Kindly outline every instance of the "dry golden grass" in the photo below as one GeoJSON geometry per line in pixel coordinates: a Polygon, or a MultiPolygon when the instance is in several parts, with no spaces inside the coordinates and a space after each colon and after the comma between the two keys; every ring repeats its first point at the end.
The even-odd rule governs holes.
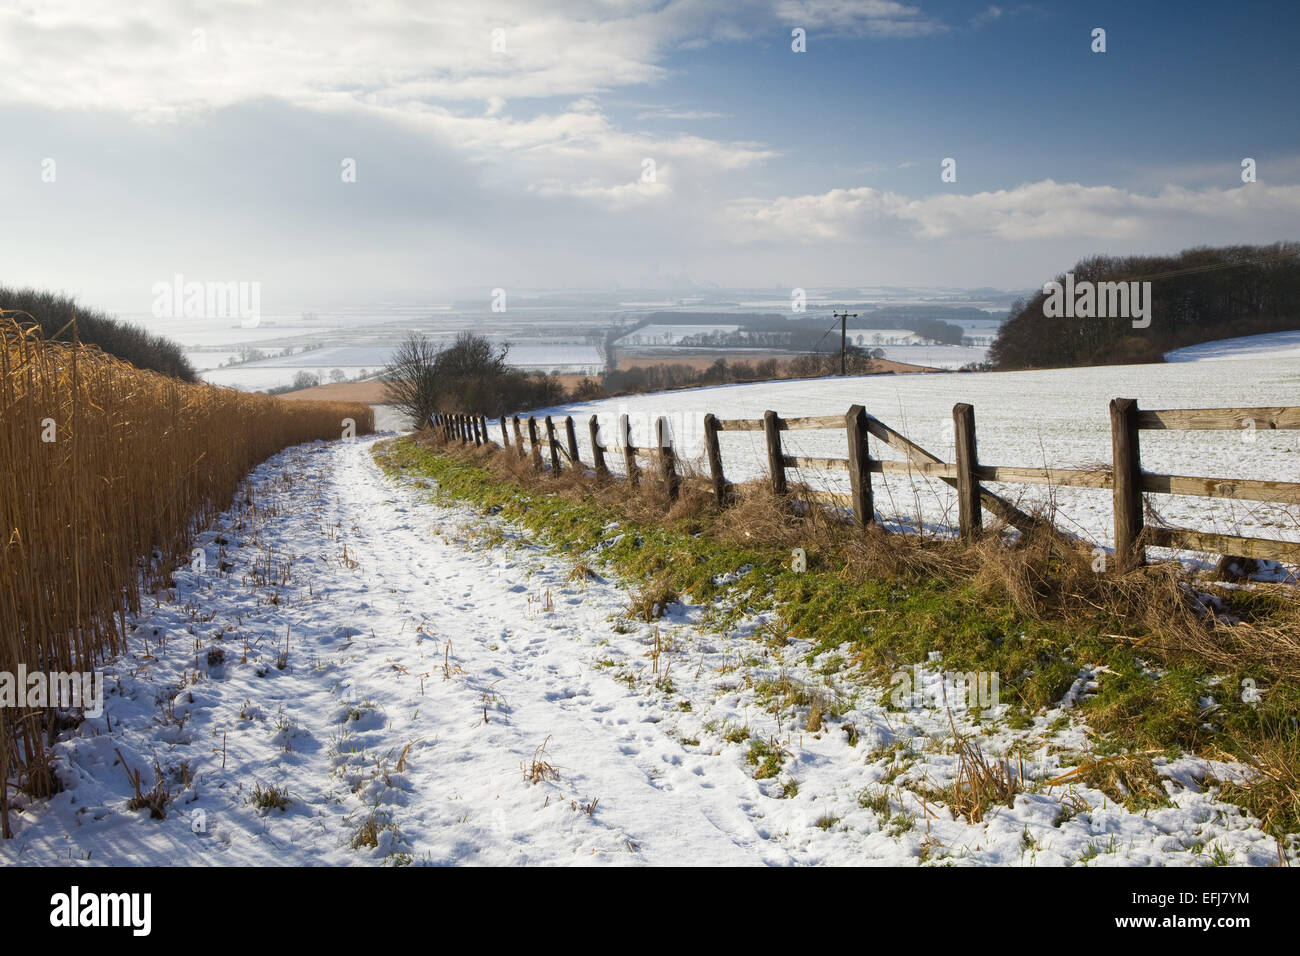
{"type": "MultiPolygon", "coordinates": [[[[366,405],[322,402],[294,402],[202,384],[191,384],[136,368],[89,346],[48,341],[18,323],[19,316],[0,311],[0,632],[0,671],[14,672],[21,662],[30,670],[84,672],[124,647],[127,613],[139,611],[141,595],[166,585],[178,555],[187,553],[194,533],[229,503],[239,483],[251,467],[287,446],[310,440],[340,438],[350,418],[358,435],[373,431],[373,411],[366,405]]],[[[49,795],[58,787],[45,752],[44,712],[21,707],[0,711],[0,833],[9,836],[6,782],[15,776],[32,795],[49,795]]]]}

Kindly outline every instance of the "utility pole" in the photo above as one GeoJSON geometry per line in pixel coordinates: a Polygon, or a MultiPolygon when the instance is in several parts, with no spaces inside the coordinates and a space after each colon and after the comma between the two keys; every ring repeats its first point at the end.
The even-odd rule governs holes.
{"type": "Polygon", "coordinates": [[[848,312],[837,313],[833,311],[833,317],[841,319],[841,376],[847,376],[846,321],[848,317],[858,318],[858,313],[846,313],[848,312]]]}

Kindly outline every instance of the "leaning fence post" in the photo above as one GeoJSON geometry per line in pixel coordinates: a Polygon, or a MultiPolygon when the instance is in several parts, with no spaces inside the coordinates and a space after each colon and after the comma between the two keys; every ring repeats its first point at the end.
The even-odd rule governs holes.
{"type": "Polygon", "coordinates": [[[726,507],[726,482],[723,471],[718,436],[719,429],[718,420],[712,413],[707,413],[704,418],[704,431],[706,451],[715,495],[719,508],[726,507]]]}
{"type": "Polygon", "coordinates": [[[619,431],[624,454],[626,471],[628,480],[634,484],[638,482],[638,470],[635,455],[635,448],[632,444],[629,418],[627,414],[622,414],[619,419],[619,431]]]}
{"type": "Polygon", "coordinates": [[[972,405],[958,402],[953,409],[960,537],[971,542],[982,535],[981,487],[976,474],[978,464],[974,410],[972,405]]]}
{"type": "Polygon", "coordinates": [[[1113,399],[1109,406],[1112,434],[1113,468],[1113,492],[1115,555],[1121,570],[1143,563],[1145,559],[1144,549],[1139,546],[1144,524],[1137,402],[1132,399],[1113,399]]]}
{"type": "Polygon", "coordinates": [[[502,435],[502,448],[504,449],[509,448],[510,444],[507,426],[506,417],[503,415],[499,417],[499,422],[502,435]]]}
{"type": "Polygon", "coordinates": [[[533,467],[535,471],[542,471],[542,461],[538,438],[538,432],[536,420],[533,416],[529,416],[528,421],[528,431],[533,467]]]}
{"type": "Polygon", "coordinates": [[[784,457],[781,445],[779,425],[780,421],[775,411],[767,410],[763,418],[772,491],[777,497],[784,497],[788,491],[785,473],[784,457]]]}
{"type": "Polygon", "coordinates": [[[572,416],[566,416],[565,423],[566,435],[569,455],[572,467],[576,469],[581,469],[581,464],[574,423],[572,416]]]}
{"type": "Polygon", "coordinates": [[[521,427],[520,417],[517,414],[512,417],[512,424],[517,452],[520,458],[525,457],[525,450],[521,427]]]}
{"type": "Polygon", "coordinates": [[[867,417],[864,406],[852,405],[845,416],[852,504],[855,522],[858,527],[865,528],[874,521],[874,503],[870,472],[870,459],[868,442],[867,417]]]}
{"type": "Polygon", "coordinates": [[[676,500],[679,495],[679,481],[675,465],[675,453],[672,446],[667,417],[660,416],[656,424],[656,434],[658,446],[658,454],[661,473],[670,500],[676,500]]]}
{"type": "Polygon", "coordinates": [[[604,451],[599,441],[599,429],[598,416],[593,414],[589,420],[589,430],[593,453],[594,466],[598,480],[602,480],[608,477],[609,472],[604,457],[604,451]]]}
{"type": "Polygon", "coordinates": [[[558,476],[561,472],[561,466],[559,450],[556,438],[556,433],[552,417],[548,415],[545,419],[546,429],[553,474],[558,476]]]}

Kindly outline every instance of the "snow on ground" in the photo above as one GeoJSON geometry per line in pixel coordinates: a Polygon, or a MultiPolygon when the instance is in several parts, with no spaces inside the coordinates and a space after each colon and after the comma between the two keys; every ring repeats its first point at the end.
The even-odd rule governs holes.
{"type": "MultiPolygon", "coordinates": [[[[709,411],[721,418],[760,418],[768,408],[784,416],[843,414],[854,402],[944,460],[955,460],[952,405],[966,401],[975,407],[979,460],[990,465],[1093,469],[1112,461],[1108,402],[1115,397],[1136,398],[1142,408],[1294,405],[1300,398],[1300,355],[1247,360],[995,373],[914,374],[768,382],[639,395],[544,410],[533,414],[574,414],[583,425],[592,414],[599,414],[604,444],[616,443],[618,415],[628,413],[637,445],[651,445],[655,418],[667,416],[679,454],[698,461],[702,457],[703,417],[709,411]]],[[[1260,431],[1143,431],[1140,457],[1144,470],[1178,475],[1300,481],[1300,432],[1260,431]]],[[[1171,524],[1215,532],[1300,540],[1300,506],[1151,494],[1155,509],[1171,524]]],[[[1056,501],[1058,526],[1103,546],[1113,547],[1112,495],[1108,490],[991,483],[990,489],[1027,507],[1056,501]]],[[[936,528],[956,525],[956,494],[942,481],[898,475],[873,475],[876,508],[884,518],[904,518],[936,528]]],[[[766,454],[762,432],[723,432],[719,437],[725,472],[734,481],[766,476],[766,454]]],[[[787,455],[847,458],[844,430],[782,432],[787,455]]],[[[845,473],[791,470],[790,474],[819,489],[847,492],[845,473]]],[[[897,460],[901,455],[871,438],[872,457],[897,460]]],[[[577,428],[583,459],[591,461],[587,427],[577,428]]],[[[611,455],[611,469],[621,468],[621,455],[611,455]]]]}
{"type": "Polygon", "coordinates": [[[1275,359],[1300,359],[1300,330],[1294,330],[1213,341],[1171,351],[1164,356],[1168,362],[1182,362],[1236,360],[1252,358],[1275,359]]]}
{"type": "MultiPolygon", "coordinates": [[[[884,358],[890,361],[949,370],[956,370],[971,364],[984,363],[987,359],[988,349],[982,347],[950,345],[903,345],[893,346],[887,345],[882,347],[885,353],[884,358]]],[[[874,346],[865,346],[874,350],[874,346]]]]}
{"type": "MultiPolygon", "coordinates": [[[[1040,785],[971,825],[913,792],[923,781],[941,787],[955,773],[951,731],[940,707],[887,712],[879,691],[848,684],[798,641],[778,649],[754,637],[755,620],[727,634],[708,630],[703,607],[677,603],[654,625],[624,619],[629,594],[614,580],[569,581],[573,558],[546,552],[528,534],[462,504],[437,501],[430,481],[385,479],[370,456],[374,438],[291,448],[256,468],[234,506],[197,537],[207,569],[181,568],[174,587],[134,618],[129,653],[106,664],[107,712],[63,733],[55,749],[63,791],[48,801],[18,801],[14,839],[0,843],[0,863],[11,864],[744,864],[833,863],[1133,864],[1268,863],[1275,859],[1275,844],[1237,810],[1199,791],[1196,774],[1231,769],[1190,760],[1158,761],[1170,804],[1133,814],[1086,786],[1042,786],[1090,748],[1084,726],[1055,710],[1026,730],[989,732],[959,714],[957,727],[993,754],[1030,735],[1053,740],[1054,750],[1025,770],[1040,785]],[[841,711],[817,733],[788,713],[782,722],[761,704],[751,683],[782,678],[816,688],[841,711]],[[173,797],[164,820],[126,808],[131,792],[118,753],[150,789],[158,772],[173,797]],[[747,758],[752,740],[763,740],[784,755],[780,774],[759,780],[747,758]],[[273,786],[288,789],[286,809],[258,809],[252,795],[273,786]]],[[[1093,691],[1106,674],[1084,670],[1071,699],[1093,691]]]]}
{"type": "MultiPolygon", "coordinates": [[[[330,372],[336,368],[342,369],[348,378],[358,375],[363,369],[371,373],[380,372],[391,360],[396,346],[339,346],[310,349],[288,356],[276,356],[223,368],[207,363],[201,378],[210,383],[247,390],[262,390],[291,384],[298,373],[307,372],[317,374],[322,381],[329,381],[330,372]]],[[[507,359],[510,365],[531,370],[549,372],[557,369],[566,373],[598,373],[603,367],[603,360],[597,346],[573,343],[526,343],[510,347],[507,359]]]]}

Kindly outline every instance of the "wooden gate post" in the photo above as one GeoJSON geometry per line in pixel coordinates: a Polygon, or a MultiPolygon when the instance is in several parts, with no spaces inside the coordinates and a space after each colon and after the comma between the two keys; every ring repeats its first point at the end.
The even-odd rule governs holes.
{"type": "Polygon", "coordinates": [[[568,449],[571,465],[575,469],[581,470],[581,464],[579,450],[576,437],[574,422],[572,416],[566,416],[565,422],[565,426],[568,449]]]}
{"type": "Polygon", "coordinates": [[[1114,532],[1116,561],[1121,571],[1145,563],[1144,549],[1138,546],[1144,525],[1138,422],[1138,407],[1135,399],[1112,399],[1109,405],[1112,432],[1114,532]]]}
{"type": "Polygon", "coordinates": [[[521,427],[521,420],[517,414],[512,417],[512,425],[517,453],[521,459],[526,455],[524,443],[521,427]]]}
{"type": "Polygon", "coordinates": [[[706,450],[714,492],[717,503],[720,508],[726,507],[727,495],[726,482],[723,471],[718,436],[719,430],[717,418],[711,413],[707,413],[704,418],[704,433],[706,450]]]}
{"type": "Polygon", "coordinates": [[[780,438],[779,419],[775,411],[767,410],[763,417],[769,467],[771,478],[771,486],[773,494],[783,498],[788,492],[785,471],[784,459],[780,438]]]}
{"type": "Polygon", "coordinates": [[[860,405],[852,405],[846,414],[845,420],[848,444],[848,457],[852,504],[855,522],[858,527],[865,528],[874,521],[874,501],[871,481],[866,408],[860,405]]]}
{"type": "Polygon", "coordinates": [[[624,452],[625,464],[628,480],[635,485],[638,481],[638,469],[635,454],[635,449],[631,442],[630,422],[627,414],[622,414],[619,419],[619,427],[620,437],[624,452]]]}
{"type": "Polygon", "coordinates": [[[593,457],[597,480],[605,480],[609,475],[604,456],[604,452],[599,440],[599,429],[598,416],[594,414],[589,418],[589,431],[593,452],[593,457]]]}
{"type": "Polygon", "coordinates": [[[981,487],[975,472],[978,463],[977,456],[976,431],[973,405],[958,402],[953,409],[960,537],[966,541],[973,541],[982,535],[981,487]]]}
{"type": "Polygon", "coordinates": [[[546,429],[553,475],[558,476],[561,472],[561,466],[559,449],[556,439],[556,433],[552,417],[548,415],[545,419],[546,429]]]}
{"type": "Polygon", "coordinates": [[[675,464],[675,452],[672,445],[668,422],[666,416],[660,416],[656,423],[656,435],[658,447],[658,454],[661,474],[670,500],[678,500],[680,486],[675,464]]]}
{"type": "Polygon", "coordinates": [[[542,469],[542,462],[538,439],[538,432],[536,420],[533,416],[528,416],[528,431],[532,461],[534,470],[540,472],[542,469]]]}

